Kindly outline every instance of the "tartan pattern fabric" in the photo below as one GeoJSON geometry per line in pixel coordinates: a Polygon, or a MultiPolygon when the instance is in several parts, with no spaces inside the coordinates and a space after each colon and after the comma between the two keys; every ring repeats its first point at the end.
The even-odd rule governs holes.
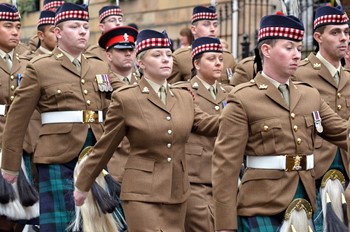
{"type": "Polygon", "coordinates": [[[218,18],[216,13],[208,12],[200,12],[192,15],[192,20],[191,22],[193,23],[199,20],[217,20],[218,18]]]}
{"type": "Polygon", "coordinates": [[[19,21],[20,19],[19,13],[17,12],[7,12],[3,11],[1,12],[0,13],[0,20],[16,21],[19,21]]]}
{"type": "Polygon", "coordinates": [[[314,20],[314,29],[318,26],[322,25],[331,24],[343,24],[347,23],[348,19],[347,15],[345,14],[341,15],[337,14],[333,14],[331,15],[324,15],[319,17],[314,20]]]}
{"type": "Polygon", "coordinates": [[[43,9],[44,10],[48,10],[52,8],[57,8],[61,6],[64,2],[65,1],[54,1],[50,2],[46,4],[44,4],[43,9]]]}
{"type": "Polygon", "coordinates": [[[294,28],[286,27],[266,27],[260,29],[258,35],[258,41],[262,40],[264,38],[283,38],[297,41],[301,41],[303,38],[304,32],[305,31],[294,28]]]}
{"type": "Polygon", "coordinates": [[[150,39],[146,39],[138,43],[136,47],[136,54],[137,54],[145,50],[153,48],[168,48],[170,47],[170,43],[168,38],[148,38],[150,39]]]}
{"type": "Polygon", "coordinates": [[[123,16],[123,13],[121,9],[119,8],[113,8],[115,9],[110,9],[105,11],[101,14],[100,14],[99,18],[100,22],[102,22],[104,18],[105,18],[112,15],[116,15],[123,16]]]}
{"type": "Polygon", "coordinates": [[[79,20],[88,21],[89,19],[89,15],[88,11],[82,10],[67,10],[69,11],[64,11],[57,14],[55,18],[55,25],[63,21],[70,20],[78,19],[79,20]]]}
{"type": "Polygon", "coordinates": [[[209,44],[204,44],[196,47],[192,49],[192,59],[198,54],[204,52],[208,52],[212,51],[217,52],[223,52],[222,45],[219,43],[211,43],[209,44]]]}
{"type": "MultiPolygon", "coordinates": [[[[37,164],[39,180],[39,194],[40,214],[39,219],[40,227],[40,231],[67,231],[67,226],[71,223],[75,216],[75,205],[73,197],[74,185],[73,176],[75,167],[77,162],[77,157],[73,160],[64,164],[37,164]]],[[[82,149],[88,146],[92,146],[97,142],[91,128],[89,128],[85,142],[82,149]]]]}
{"type": "Polygon", "coordinates": [[[54,25],[55,23],[55,18],[51,17],[47,17],[45,18],[40,18],[38,22],[38,26],[47,24],[54,25]]]}

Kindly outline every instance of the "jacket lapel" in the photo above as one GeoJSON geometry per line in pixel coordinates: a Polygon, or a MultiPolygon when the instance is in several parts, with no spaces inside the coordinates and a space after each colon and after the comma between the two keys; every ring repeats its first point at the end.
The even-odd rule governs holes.
{"type": "Polygon", "coordinates": [[[21,67],[20,61],[17,53],[15,53],[13,58],[12,69],[10,73],[13,74],[17,72],[18,72],[18,71],[21,67]]]}
{"type": "MultiPolygon", "coordinates": [[[[166,111],[167,111],[166,107],[162,102],[157,94],[149,84],[144,78],[142,78],[139,83],[139,85],[140,89],[143,94],[147,95],[147,99],[155,105],[160,108],[166,111]]],[[[167,102],[169,97],[168,98],[169,91],[167,91],[167,102]]]]}
{"type": "MultiPolygon", "coordinates": [[[[316,57],[314,53],[311,53],[308,57],[308,58],[314,69],[318,70],[318,75],[326,81],[336,88],[337,88],[337,85],[334,79],[331,75],[329,71],[323,63],[316,57]]],[[[315,78],[317,78],[316,76],[315,78]]]]}
{"type": "Polygon", "coordinates": [[[293,111],[301,97],[301,93],[299,92],[297,88],[293,83],[291,80],[289,86],[290,103],[290,111],[293,111]]]}
{"type": "Polygon", "coordinates": [[[208,90],[198,78],[197,76],[196,76],[191,79],[191,83],[192,89],[194,89],[196,93],[205,99],[213,103],[214,104],[216,104],[216,100],[213,98],[208,90]]]}
{"type": "MultiPolygon", "coordinates": [[[[88,72],[90,68],[90,66],[87,59],[86,59],[85,55],[82,55],[81,58],[81,76],[82,78],[85,77],[85,76],[88,72]]],[[[74,68],[76,69],[75,66],[74,68]]]]}
{"type": "Polygon", "coordinates": [[[61,66],[62,66],[66,69],[70,71],[80,77],[80,75],[77,70],[74,64],[70,61],[68,57],[61,52],[58,48],[55,48],[53,51],[54,56],[56,59],[57,60],[61,62],[61,66]]]}

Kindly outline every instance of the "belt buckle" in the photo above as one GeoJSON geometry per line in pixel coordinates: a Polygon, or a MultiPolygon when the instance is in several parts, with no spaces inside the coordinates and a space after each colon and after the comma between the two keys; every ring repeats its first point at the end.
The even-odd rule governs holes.
{"type": "Polygon", "coordinates": [[[94,123],[98,124],[99,123],[99,119],[98,112],[96,111],[87,110],[83,110],[83,123],[94,123]]]}
{"type": "Polygon", "coordinates": [[[306,170],[307,160],[306,156],[298,155],[286,155],[286,167],[285,171],[297,171],[306,170]]]}

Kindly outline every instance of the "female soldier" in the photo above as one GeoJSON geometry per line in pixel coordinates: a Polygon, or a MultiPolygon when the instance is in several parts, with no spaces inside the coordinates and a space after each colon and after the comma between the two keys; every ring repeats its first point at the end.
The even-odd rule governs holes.
{"type": "MultiPolygon", "coordinates": [[[[185,146],[186,159],[189,173],[189,179],[191,187],[191,194],[188,201],[185,223],[185,231],[190,232],[199,231],[203,232],[207,231],[209,232],[214,231],[214,225],[211,174],[211,162],[215,140],[215,138],[193,134],[191,134],[185,146]]],[[[232,87],[228,86],[224,88],[219,82],[223,68],[223,49],[219,39],[208,37],[202,37],[195,40],[192,44],[193,77],[190,82],[183,82],[177,86],[183,86],[191,89],[195,97],[195,102],[203,111],[213,115],[219,115],[226,103],[225,99],[232,87]]]]}
{"type": "Polygon", "coordinates": [[[76,190],[74,194],[76,205],[82,205],[93,182],[107,163],[118,145],[125,135],[130,141],[130,154],[126,163],[121,192],[128,229],[134,232],[140,231],[144,232],[151,231],[183,231],[187,201],[190,192],[187,167],[185,159],[185,144],[191,131],[210,136],[216,136],[218,124],[217,118],[204,113],[195,107],[192,97],[187,90],[171,87],[167,84],[167,78],[171,75],[173,61],[169,41],[166,35],[152,30],[144,30],[139,33],[136,43],[136,53],[139,65],[143,73],[143,77],[138,84],[123,87],[112,94],[112,101],[107,116],[104,135],[98,142],[89,156],[76,182],[76,190]]]}

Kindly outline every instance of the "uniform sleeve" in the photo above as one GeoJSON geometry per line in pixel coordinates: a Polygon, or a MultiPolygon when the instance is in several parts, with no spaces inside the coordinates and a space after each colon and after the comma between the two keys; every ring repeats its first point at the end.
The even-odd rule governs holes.
{"type": "Polygon", "coordinates": [[[219,130],[214,149],[212,164],[212,171],[213,193],[215,212],[215,230],[222,230],[237,229],[237,206],[238,180],[241,164],[243,160],[244,153],[248,137],[248,122],[246,113],[241,103],[230,93],[228,100],[228,104],[224,109],[220,117],[220,123],[219,130]]]}
{"type": "Polygon", "coordinates": [[[199,106],[196,104],[194,104],[194,121],[192,129],[192,132],[202,135],[210,137],[214,137],[217,136],[218,129],[219,125],[218,115],[211,115],[201,110],[199,106]]]}
{"type": "Polygon", "coordinates": [[[21,161],[23,150],[23,143],[26,131],[31,117],[36,107],[39,100],[41,94],[40,89],[40,84],[38,80],[36,71],[33,65],[29,63],[21,81],[21,86],[16,90],[15,94],[15,98],[13,102],[10,106],[10,109],[7,115],[2,144],[2,162],[1,167],[5,170],[17,172],[21,166],[21,161]]]}
{"type": "Polygon", "coordinates": [[[254,78],[253,73],[254,67],[254,63],[250,63],[253,65],[249,66],[241,63],[238,63],[235,69],[232,79],[230,80],[230,84],[234,86],[236,86],[239,84],[247,82],[254,78]],[[252,70],[247,70],[247,69],[251,69],[252,70]]]}
{"type": "Polygon", "coordinates": [[[102,170],[106,166],[113,154],[116,148],[124,137],[126,132],[125,119],[125,115],[123,106],[121,98],[118,96],[119,92],[114,92],[112,95],[112,101],[110,106],[108,110],[105,122],[105,130],[101,138],[97,142],[94,147],[93,152],[89,156],[76,181],[76,186],[79,190],[88,192],[91,187],[93,183],[102,170]]]}

